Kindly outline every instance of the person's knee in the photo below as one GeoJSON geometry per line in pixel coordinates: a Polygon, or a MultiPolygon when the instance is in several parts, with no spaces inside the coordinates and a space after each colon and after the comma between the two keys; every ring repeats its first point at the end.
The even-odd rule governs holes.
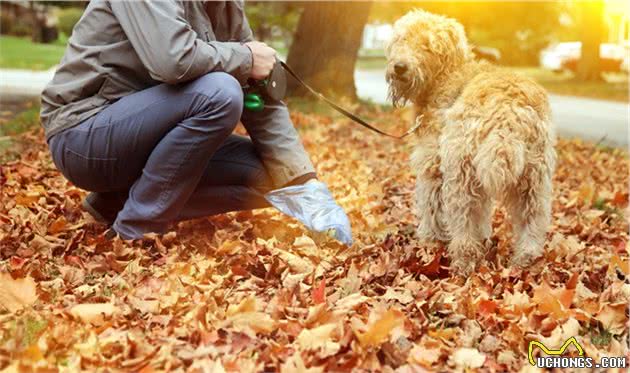
{"type": "MultiPolygon", "coordinates": [[[[219,121],[228,129],[232,130],[238,123],[242,114],[243,106],[243,91],[238,81],[232,76],[223,72],[211,72],[197,79],[195,83],[195,90],[207,97],[208,101],[208,109],[214,116],[219,115],[223,120],[219,121]]],[[[215,121],[215,125],[219,122],[215,121]]]]}

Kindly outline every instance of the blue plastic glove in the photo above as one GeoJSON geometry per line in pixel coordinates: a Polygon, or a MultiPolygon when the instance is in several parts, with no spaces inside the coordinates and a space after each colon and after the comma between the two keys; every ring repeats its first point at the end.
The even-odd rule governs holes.
{"type": "Polygon", "coordinates": [[[308,180],[310,181],[302,185],[291,186],[271,191],[265,195],[266,200],[277,209],[285,214],[297,219],[312,231],[321,232],[325,232],[329,230],[334,230],[334,238],[347,245],[352,245],[352,236],[350,223],[348,218],[344,211],[336,202],[325,184],[317,180],[308,180]]]}

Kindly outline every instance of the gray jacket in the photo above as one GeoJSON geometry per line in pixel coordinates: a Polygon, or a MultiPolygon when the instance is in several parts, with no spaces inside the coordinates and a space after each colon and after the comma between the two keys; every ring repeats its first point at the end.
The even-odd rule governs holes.
{"type": "MultiPolygon", "coordinates": [[[[60,131],[77,125],[100,111],[119,98],[161,83],[175,84],[193,79],[212,71],[228,72],[244,84],[250,73],[252,64],[251,50],[242,43],[253,39],[241,1],[207,2],[166,0],[140,1],[92,0],[74,29],[65,53],[52,80],[43,91],[41,102],[41,120],[47,139],[60,131]]],[[[243,121],[259,150],[275,182],[280,185],[306,173],[313,172],[313,168],[290,121],[286,107],[282,104],[272,106],[254,116],[244,114],[243,121]]]]}

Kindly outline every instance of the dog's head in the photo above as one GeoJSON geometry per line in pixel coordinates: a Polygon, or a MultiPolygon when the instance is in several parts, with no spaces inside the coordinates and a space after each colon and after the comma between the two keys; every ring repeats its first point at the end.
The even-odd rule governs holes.
{"type": "Polygon", "coordinates": [[[387,66],[386,77],[389,84],[389,93],[394,105],[403,104],[407,101],[415,101],[426,94],[443,74],[447,73],[472,57],[462,25],[453,19],[420,10],[413,10],[395,22],[393,36],[386,48],[387,66]]]}

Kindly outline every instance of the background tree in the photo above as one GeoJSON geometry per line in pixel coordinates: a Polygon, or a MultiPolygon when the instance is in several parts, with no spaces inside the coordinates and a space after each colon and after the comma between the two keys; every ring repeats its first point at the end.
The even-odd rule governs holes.
{"type": "Polygon", "coordinates": [[[245,7],[248,20],[257,40],[263,41],[282,52],[286,53],[287,46],[291,44],[294,31],[300,17],[302,6],[298,3],[294,2],[278,1],[271,2],[267,1],[248,1],[245,7]]]}
{"type": "Polygon", "coordinates": [[[581,26],[580,33],[582,44],[581,57],[578,64],[576,76],[576,80],[586,81],[601,80],[600,44],[604,40],[606,30],[604,20],[604,2],[600,0],[595,1],[587,1],[580,3],[580,22],[581,26]]]}
{"type": "Polygon", "coordinates": [[[501,63],[512,65],[534,65],[538,63],[539,52],[553,40],[562,27],[559,23],[559,18],[566,5],[560,2],[552,1],[533,2],[529,1],[481,1],[477,2],[461,1],[436,2],[431,1],[416,1],[412,2],[398,3],[380,2],[375,4],[370,19],[375,21],[392,22],[410,10],[417,8],[455,18],[464,26],[469,40],[473,45],[497,48],[501,53],[501,63]]]}
{"type": "MultiPolygon", "coordinates": [[[[362,39],[363,29],[368,19],[372,2],[311,2],[305,4],[288,55],[287,62],[301,76],[316,89],[326,93],[356,99],[356,91],[354,79],[354,72],[357,55],[362,39]]],[[[293,80],[289,79],[289,89],[292,95],[302,95],[307,92],[293,80]]]]}

